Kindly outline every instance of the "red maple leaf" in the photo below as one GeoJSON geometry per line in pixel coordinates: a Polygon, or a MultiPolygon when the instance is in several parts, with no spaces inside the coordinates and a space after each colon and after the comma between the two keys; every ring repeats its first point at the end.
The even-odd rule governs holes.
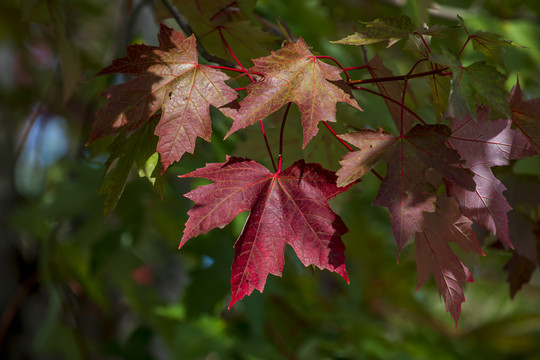
{"type": "Polygon", "coordinates": [[[340,217],[331,210],[328,201],[349,187],[337,187],[335,173],[324,169],[318,164],[306,163],[301,159],[284,171],[272,173],[263,166],[254,161],[242,158],[228,157],[226,163],[212,163],[180,177],[190,177],[205,178],[215,182],[209,185],[200,186],[185,195],[196,203],[188,213],[189,217],[180,244],[180,248],[190,239],[218,227],[222,228],[229,223],[241,212],[249,211],[250,213],[241,235],[235,243],[235,255],[232,266],[232,297],[229,307],[255,289],[263,290],[268,274],[281,276],[284,260],[284,249],[286,244],[290,245],[305,266],[311,265],[337,272],[348,282],[348,278],[345,268],[344,245],[340,236],[349,231],[340,217]]]}
{"type": "Polygon", "coordinates": [[[533,150],[522,134],[510,128],[511,120],[507,119],[490,120],[489,115],[490,111],[488,107],[478,107],[476,122],[471,115],[467,115],[460,119],[454,118],[451,124],[452,134],[448,140],[448,144],[460,154],[461,158],[465,160],[463,167],[473,171],[476,185],[475,191],[469,191],[451,182],[447,182],[448,193],[457,198],[464,215],[474,220],[492,232],[505,242],[512,247],[508,230],[508,220],[507,213],[511,208],[503,194],[506,187],[492,174],[491,167],[508,165],[510,159],[518,159],[535,154],[533,150]]]}
{"type": "Polygon", "coordinates": [[[436,199],[435,188],[426,177],[426,172],[430,169],[435,170],[446,178],[451,179],[463,187],[472,191],[475,186],[470,173],[459,167],[460,159],[456,152],[446,147],[444,143],[450,134],[450,129],[443,125],[416,125],[404,136],[390,134],[382,131],[363,130],[339,136],[342,138],[360,149],[360,150],[346,154],[340,162],[342,166],[337,173],[338,177],[338,185],[343,186],[355,181],[371,170],[379,160],[384,160],[387,164],[387,172],[377,196],[373,203],[374,205],[387,207],[390,213],[393,233],[400,251],[414,233],[420,231],[424,212],[434,212],[434,204],[436,199]]]}
{"type": "Polygon", "coordinates": [[[433,212],[424,212],[421,230],[415,234],[416,256],[418,279],[417,289],[429,279],[430,273],[434,275],[437,287],[445,302],[446,309],[454,319],[457,327],[457,323],[461,309],[461,305],[465,300],[461,283],[474,281],[468,269],[455,254],[450,246],[450,242],[454,242],[467,251],[471,251],[484,255],[478,243],[474,232],[471,227],[472,221],[462,215],[455,199],[443,197],[437,200],[437,210],[433,212]]]}
{"type": "Polygon", "coordinates": [[[535,149],[536,153],[540,154],[540,98],[525,100],[523,98],[522,92],[518,81],[512,90],[510,96],[509,101],[512,113],[512,120],[517,128],[528,140],[535,149]]]}
{"type": "Polygon", "coordinates": [[[98,75],[121,73],[132,75],[136,78],[126,83],[111,87],[103,93],[110,101],[106,106],[100,109],[90,139],[92,141],[107,135],[118,133],[121,129],[131,130],[136,129],[149,120],[153,114],[162,109],[161,118],[155,131],[159,138],[157,149],[161,156],[162,173],[174,162],[179,160],[185,152],[193,153],[197,136],[210,142],[211,134],[211,124],[209,110],[210,105],[218,108],[236,99],[237,93],[223,82],[229,78],[222,72],[208,66],[199,64],[195,36],[186,37],[180,32],[175,31],[162,24],[158,35],[160,47],[141,45],[132,45],[127,47],[127,56],[114,61],[112,65],[100,71],[98,75]]]}
{"type": "Polygon", "coordinates": [[[248,94],[240,103],[240,107],[233,124],[227,136],[238,130],[258,122],[290,102],[294,102],[300,110],[304,136],[303,147],[318,133],[317,124],[321,121],[336,122],[336,102],[343,102],[360,109],[348,86],[340,77],[341,69],[318,60],[316,56],[312,54],[304,40],[300,38],[296,43],[289,43],[282,48],[268,56],[252,60],[256,64],[250,71],[261,74],[265,77],[257,82],[248,86],[246,90],[248,94]]]}

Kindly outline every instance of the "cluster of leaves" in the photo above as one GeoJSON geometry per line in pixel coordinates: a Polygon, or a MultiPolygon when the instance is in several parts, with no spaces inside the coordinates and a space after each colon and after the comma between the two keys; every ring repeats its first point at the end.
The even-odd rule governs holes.
{"type": "MultiPolygon", "coordinates": [[[[377,19],[366,24],[366,30],[335,42],[359,47],[388,40],[388,48],[407,37],[407,48],[418,57],[406,75],[395,76],[378,55],[356,67],[345,68],[334,58],[315,54],[301,37],[295,41],[282,23],[274,27],[287,39],[279,50],[264,55],[264,46],[275,39],[250,23],[250,8],[240,1],[227,4],[217,1],[200,8],[184,9],[191,29],[181,18],[177,19],[187,33],[193,29],[202,41],[202,48],[195,38],[161,24],[158,46],[130,45],[126,57],[114,61],[97,75],[120,73],[133,76],[132,81],[112,86],[103,93],[110,100],[98,113],[90,141],[116,134],[102,191],[106,194],[106,214],[112,211],[121,195],[129,171],[134,163],[142,174],[158,185],[160,176],[184,155],[195,151],[197,137],[211,142],[211,106],[233,120],[227,136],[259,122],[273,171],[254,160],[228,156],[224,163],[212,163],[180,177],[212,180],[185,195],[196,203],[189,214],[180,245],[217,227],[222,228],[243,212],[251,213],[236,243],[231,277],[232,295],[229,307],[255,289],[263,291],[268,274],[282,275],[285,245],[290,244],[303,264],[337,272],[348,281],[345,265],[345,248],[341,236],[349,231],[340,217],[330,207],[329,200],[356,185],[370,172],[382,181],[373,205],[387,207],[399,253],[414,237],[419,288],[432,274],[448,310],[457,323],[464,298],[462,284],[474,279],[449,243],[454,242],[464,250],[483,255],[473,223],[490,231],[507,248],[515,248],[515,256],[508,265],[513,296],[538,266],[537,246],[538,234],[533,232],[540,220],[534,206],[521,208],[521,220],[530,223],[531,235],[521,238],[512,237],[508,213],[512,208],[504,195],[505,187],[491,169],[540,153],[540,99],[525,100],[518,81],[509,95],[504,87],[503,47],[518,45],[489,32],[470,32],[459,18],[467,39],[458,52],[431,44],[435,40],[458,30],[441,26],[416,28],[407,17],[377,19]],[[292,103],[297,104],[301,117],[304,148],[317,135],[320,122],[350,151],[341,160],[337,173],[299,159],[283,170],[283,135],[287,129],[286,120],[292,103]],[[384,98],[396,130],[363,128],[338,136],[328,123],[337,121],[336,103],[345,103],[361,111],[353,92],[366,92],[384,98]],[[427,81],[432,90],[433,115],[419,115],[414,108],[413,82],[427,81]],[[278,155],[275,159],[264,131],[264,120],[284,107],[278,155]],[[462,51],[470,44],[486,59],[465,66],[461,60],[462,51]],[[210,60],[221,65],[201,64],[198,54],[216,49],[210,60]],[[352,79],[350,72],[366,70],[370,78],[352,79]],[[253,58],[253,67],[244,67],[253,58]],[[365,85],[376,85],[378,92],[365,85]],[[240,75],[232,80],[228,74],[240,75]],[[231,87],[244,81],[248,84],[231,87]]],[[[537,187],[531,198],[540,199],[537,187]]]]}

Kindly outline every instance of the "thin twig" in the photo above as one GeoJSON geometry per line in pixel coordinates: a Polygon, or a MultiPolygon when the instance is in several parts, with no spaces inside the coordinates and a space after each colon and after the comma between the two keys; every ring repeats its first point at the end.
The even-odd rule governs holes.
{"type": "MultiPolygon", "coordinates": [[[[354,86],[356,87],[351,87],[352,89],[357,90],[365,91],[372,94],[379,96],[397,105],[398,105],[402,106],[400,102],[384,94],[374,91],[373,90],[361,87],[358,87],[354,86]]],[[[412,110],[406,106],[403,108],[407,111],[418,120],[426,126],[426,122],[417,114],[412,110]]]]}
{"type": "Polygon", "coordinates": [[[396,81],[409,79],[427,76],[441,73],[449,69],[447,66],[443,68],[428,71],[414,74],[410,74],[395,76],[384,77],[365,79],[354,80],[346,82],[350,85],[362,84],[371,83],[375,83],[391,81],[396,81]]]}
{"type": "Polygon", "coordinates": [[[282,157],[283,153],[283,142],[285,125],[286,121],[292,102],[289,102],[287,105],[282,122],[280,131],[279,148],[279,156],[282,157]]]}
{"type": "Polygon", "coordinates": [[[262,133],[265,143],[266,147],[270,157],[273,167],[275,172],[278,172],[278,168],[276,166],[274,158],[272,153],[271,148],[266,135],[263,123],[263,120],[259,120],[262,133]]]}

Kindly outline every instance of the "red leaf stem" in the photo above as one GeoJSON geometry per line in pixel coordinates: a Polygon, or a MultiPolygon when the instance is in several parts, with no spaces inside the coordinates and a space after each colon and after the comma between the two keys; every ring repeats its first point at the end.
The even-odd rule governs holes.
{"type": "Polygon", "coordinates": [[[293,103],[289,102],[286,108],[282,122],[281,129],[280,128],[279,148],[279,154],[280,158],[279,160],[281,166],[281,158],[283,154],[283,146],[284,132],[286,120],[291,106],[292,104],[293,103]]]}
{"type": "Polygon", "coordinates": [[[461,49],[459,53],[458,52],[458,57],[459,59],[466,46],[472,37],[469,35],[467,39],[461,49]]]}
{"type": "Polygon", "coordinates": [[[206,65],[209,67],[216,69],[232,71],[243,73],[244,73],[248,72],[244,69],[240,69],[228,67],[215,65],[206,65]]]}
{"type": "Polygon", "coordinates": [[[356,70],[365,69],[369,67],[369,65],[361,65],[363,66],[347,67],[342,69],[346,71],[356,70]]]}
{"type": "Polygon", "coordinates": [[[228,9],[235,5],[238,5],[238,1],[234,1],[224,6],[209,19],[211,21],[215,20],[216,19],[222,15],[225,14],[228,9]]]}
{"type": "Polygon", "coordinates": [[[349,145],[337,135],[337,134],[331,127],[327,122],[323,122],[323,123],[326,127],[333,135],[333,136],[341,142],[349,151],[353,151],[352,147],[349,145]]]}
{"type": "Polygon", "coordinates": [[[422,34],[417,32],[414,32],[415,35],[418,35],[421,40],[426,48],[426,49],[431,55],[431,50],[424,38],[422,34]]]}
{"type": "MultiPolygon", "coordinates": [[[[217,28],[223,43],[226,47],[229,52],[234,59],[235,61],[241,68],[245,72],[247,72],[245,68],[238,59],[234,53],[234,52],[230,47],[223,34],[221,25],[220,27],[219,25],[217,28]]],[[[250,74],[247,74],[253,84],[255,81],[250,74]]]]}
{"type": "MultiPolygon", "coordinates": [[[[327,122],[323,122],[324,124],[327,128],[333,135],[337,140],[338,140],[351,152],[355,151],[353,148],[337,135],[337,134],[327,122]]],[[[376,170],[372,169],[371,170],[371,171],[378,179],[382,181],[383,179],[382,177],[376,170]]]]}
{"type": "Polygon", "coordinates": [[[263,120],[261,120],[259,121],[263,137],[264,138],[266,147],[268,152],[271,159],[272,165],[274,169],[274,171],[277,171],[277,169],[272,152],[266,135],[263,123],[263,120]]]}
{"type": "MultiPolygon", "coordinates": [[[[223,43],[227,48],[233,58],[234,58],[236,63],[244,70],[251,81],[252,83],[256,82],[249,73],[248,74],[245,68],[238,59],[231,48],[230,47],[224,36],[222,32],[221,27],[218,27],[218,30],[223,43]]],[[[277,169],[271,149],[266,135],[263,123],[262,119],[259,121],[262,133],[268,153],[270,157],[274,170],[277,171],[277,169]]]]}
{"type": "Polygon", "coordinates": [[[327,59],[331,60],[337,64],[343,71],[345,74],[347,78],[347,81],[349,81],[351,80],[349,75],[348,73],[342,65],[334,58],[330,56],[316,56],[317,59],[327,59]]]}

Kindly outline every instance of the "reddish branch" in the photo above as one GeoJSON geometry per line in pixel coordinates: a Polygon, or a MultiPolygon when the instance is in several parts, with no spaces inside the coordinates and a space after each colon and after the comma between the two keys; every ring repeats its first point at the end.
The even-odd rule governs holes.
{"type": "Polygon", "coordinates": [[[375,83],[391,81],[396,81],[405,80],[437,74],[442,75],[443,72],[450,69],[447,67],[443,67],[445,68],[436,69],[429,71],[414,74],[410,74],[395,76],[375,78],[365,79],[354,80],[346,82],[350,85],[353,85],[371,83],[375,83]]]}

